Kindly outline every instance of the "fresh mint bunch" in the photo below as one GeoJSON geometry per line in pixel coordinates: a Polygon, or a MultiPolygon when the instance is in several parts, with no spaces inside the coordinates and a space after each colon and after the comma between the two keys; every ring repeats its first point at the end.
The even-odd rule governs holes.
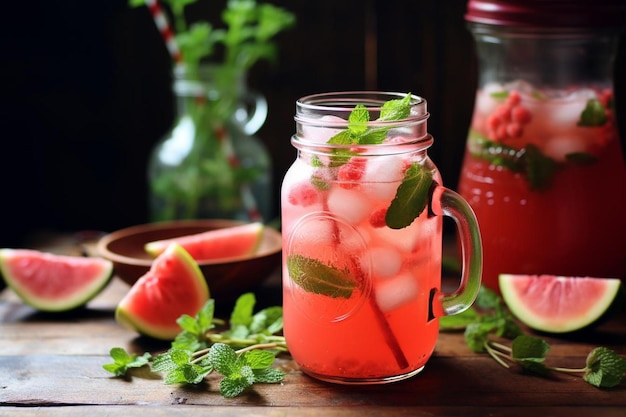
{"type": "Polygon", "coordinates": [[[585,367],[576,369],[546,366],[544,362],[551,346],[543,339],[523,334],[520,328],[505,307],[503,300],[494,292],[482,286],[474,306],[459,315],[451,316],[445,316],[440,319],[441,330],[465,330],[464,334],[467,345],[473,352],[480,353],[486,352],[497,362],[505,368],[509,368],[511,364],[517,364],[528,373],[541,376],[546,376],[552,372],[575,373],[582,374],[583,380],[590,384],[599,388],[611,388],[620,384],[626,371],[626,359],[606,347],[597,347],[587,357],[585,367]],[[512,339],[510,347],[493,339],[512,339]]]}
{"type": "Polygon", "coordinates": [[[220,393],[227,398],[236,396],[256,383],[273,383],[282,381],[284,373],[272,367],[276,353],[288,351],[284,337],[276,334],[283,328],[282,308],[278,306],[265,308],[254,314],[256,300],[253,293],[246,293],[238,298],[230,318],[230,328],[220,332],[215,327],[225,325],[225,320],[214,318],[214,299],[209,300],[195,316],[183,315],[177,321],[182,330],[172,342],[169,350],[153,357],[148,352],[140,356],[128,354],[124,349],[118,347],[111,349],[110,356],[114,359],[113,363],[103,365],[104,369],[116,376],[124,376],[130,368],[151,365],[151,371],[165,374],[164,384],[200,384],[211,372],[217,372],[224,376],[220,384],[220,393]]]}

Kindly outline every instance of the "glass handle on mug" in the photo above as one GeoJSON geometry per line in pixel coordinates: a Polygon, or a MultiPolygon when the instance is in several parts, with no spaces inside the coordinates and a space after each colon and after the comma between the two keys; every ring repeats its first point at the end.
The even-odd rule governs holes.
{"type": "Polygon", "coordinates": [[[477,219],[471,207],[461,195],[440,185],[433,192],[433,208],[436,213],[441,212],[446,216],[452,218],[456,225],[461,248],[461,263],[462,269],[460,285],[453,293],[441,293],[432,302],[438,304],[431,306],[436,317],[458,314],[470,307],[477,297],[481,285],[482,265],[482,243],[477,219]],[[438,203],[441,210],[436,210],[438,203]]]}

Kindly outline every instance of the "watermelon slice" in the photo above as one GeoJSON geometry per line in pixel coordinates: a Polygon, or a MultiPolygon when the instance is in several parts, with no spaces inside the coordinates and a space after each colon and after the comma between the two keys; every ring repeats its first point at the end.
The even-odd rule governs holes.
{"type": "Polygon", "coordinates": [[[0,249],[0,271],[7,284],[24,302],[41,311],[57,312],[70,310],[82,306],[98,294],[110,280],[113,274],[113,263],[103,258],[60,255],[28,249],[0,249]]]}
{"type": "Polygon", "coordinates": [[[501,274],[499,278],[499,286],[504,300],[513,315],[532,329],[553,333],[563,333],[576,331],[588,327],[598,321],[610,308],[618,296],[621,283],[620,279],[606,278],[576,277],[568,277],[548,275],[523,275],[501,274]]]}
{"type": "Polygon", "coordinates": [[[115,316],[118,323],[125,327],[156,339],[173,340],[182,330],[176,321],[183,313],[194,317],[209,298],[209,290],[205,279],[196,262],[183,247],[176,243],[172,243],[165,251],[154,260],[150,269],[146,274],[139,278],[116,307],[115,316]]]}
{"type": "Polygon", "coordinates": [[[145,250],[154,257],[160,254],[173,242],[180,244],[196,261],[238,257],[253,254],[258,248],[262,239],[264,225],[262,223],[256,222],[241,225],[212,230],[205,232],[168,239],[149,242],[145,244],[145,250]]]}

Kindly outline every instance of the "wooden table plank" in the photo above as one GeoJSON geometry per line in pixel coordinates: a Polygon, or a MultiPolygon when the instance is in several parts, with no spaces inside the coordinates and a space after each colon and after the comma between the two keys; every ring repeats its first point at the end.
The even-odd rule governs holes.
{"type": "MultiPolygon", "coordinates": [[[[114,378],[101,367],[111,361],[107,354],[111,347],[120,346],[135,352],[166,350],[169,344],[141,337],[117,324],[113,317],[115,306],[128,289],[126,284],[115,278],[109,287],[83,309],[61,314],[40,313],[25,305],[7,289],[0,296],[0,416],[64,415],[114,416],[145,412],[155,416],[184,414],[192,416],[209,411],[215,416],[337,416],[356,417],[408,415],[415,416],[526,416],[530,414],[558,416],[580,415],[623,416],[626,408],[626,384],[610,390],[599,390],[570,375],[559,375],[552,379],[533,377],[502,368],[486,355],[477,355],[469,351],[461,333],[442,333],[435,354],[423,372],[409,381],[383,386],[339,386],[317,381],[302,374],[288,356],[279,358],[277,364],[288,373],[283,384],[255,386],[253,390],[233,399],[225,399],[218,394],[219,375],[213,375],[199,387],[168,386],[163,384],[159,376],[143,370],[136,370],[130,379],[114,378]]],[[[622,316],[588,334],[565,337],[546,337],[552,346],[549,356],[563,366],[581,367],[589,350],[598,345],[604,345],[626,355],[626,322],[622,316]]],[[[265,291],[277,291],[268,286],[265,291]]]]}
{"type": "Polygon", "coordinates": [[[548,408],[544,407],[527,407],[512,409],[488,406],[484,407],[461,407],[452,405],[435,407],[387,407],[374,409],[361,407],[357,408],[351,407],[282,407],[278,408],[270,407],[244,407],[214,406],[210,407],[183,405],[171,406],[173,407],[162,408],[151,406],[80,406],[54,407],[43,409],[36,407],[29,408],[21,407],[8,407],[0,409],[0,415],[14,417],[40,417],[44,415],[48,417],[126,417],[132,415],[148,415],[152,417],[205,417],[209,415],[213,417],[231,417],[236,416],[259,417],[415,417],[449,416],[460,417],[517,417],[540,416],[561,417],[584,416],[609,417],[624,417],[624,410],[617,407],[611,407],[561,406],[548,408]]]}
{"type": "Polygon", "coordinates": [[[619,406],[626,407],[626,387],[622,386],[611,390],[599,390],[585,383],[575,376],[566,375],[548,379],[534,377],[503,369],[487,356],[453,358],[435,356],[421,374],[407,381],[384,386],[354,386],[332,385],[314,380],[302,374],[290,359],[279,359],[277,365],[288,372],[283,384],[267,384],[255,386],[254,390],[234,399],[224,399],[218,392],[219,375],[209,375],[207,383],[194,387],[163,384],[159,376],[144,369],[134,372],[132,378],[115,378],[102,369],[102,365],[111,361],[105,356],[43,355],[1,355],[0,404],[17,405],[99,405],[132,404],[171,405],[179,404],[196,405],[249,405],[282,407],[365,406],[439,406],[453,401],[455,406],[478,406],[482,405],[516,407],[522,406],[577,405],[619,406]]]}

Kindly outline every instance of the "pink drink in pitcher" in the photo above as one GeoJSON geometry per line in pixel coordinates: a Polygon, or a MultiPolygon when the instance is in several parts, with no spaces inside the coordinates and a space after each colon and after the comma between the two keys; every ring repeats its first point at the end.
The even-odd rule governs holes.
{"type": "Polygon", "coordinates": [[[460,228],[471,257],[464,266],[473,265],[463,280],[467,284],[454,298],[464,292],[465,301],[446,307],[441,295],[442,218],[443,214],[464,219],[462,223],[476,226],[469,206],[455,193],[440,186],[442,177],[425,152],[432,143],[432,137],[425,132],[425,101],[413,97],[413,111],[400,121],[380,124],[365,122],[362,129],[340,116],[330,116],[320,109],[332,109],[349,114],[355,102],[369,104],[373,113],[380,109],[380,103],[365,94],[354,97],[346,93],[351,98],[345,103],[331,94],[308,97],[299,102],[297,117],[298,131],[291,141],[298,151],[298,157],[286,174],[282,186],[283,279],[284,331],[291,354],[304,372],[323,380],[344,383],[382,383],[407,378],[419,372],[432,354],[438,334],[438,317],[444,314],[456,314],[471,304],[479,287],[480,271],[480,243],[477,229],[460,228]],[[345,144],[341,138],[341,134],[353,129],[356,137],[367,131],[372,135],[360,142],[353,138],[345,144]],[[403,224],[398,225],[393,217],[402,218],[420,203],[424,204],[403,224]],[[452,202],[468,211],[448,208],[452,202]],[[321,106],[317,100],[329,100],[326,106],[321,106]],[[310,109],[315,115],[304,114],[310,109]]]}
{"type": "Polygon", "coordinates": [[[568,90],[538,91],[526,83],[517,82],[506,85],[491,84],[478,91],[458,190],[475,210],[483,236],[484,262],[483,282],[493,289],[498,290],[497,278],[500,273],[612,277],[620,278],[626,276],[626,168],[614,118],[612,91],[582,88],[568,90]]]}

